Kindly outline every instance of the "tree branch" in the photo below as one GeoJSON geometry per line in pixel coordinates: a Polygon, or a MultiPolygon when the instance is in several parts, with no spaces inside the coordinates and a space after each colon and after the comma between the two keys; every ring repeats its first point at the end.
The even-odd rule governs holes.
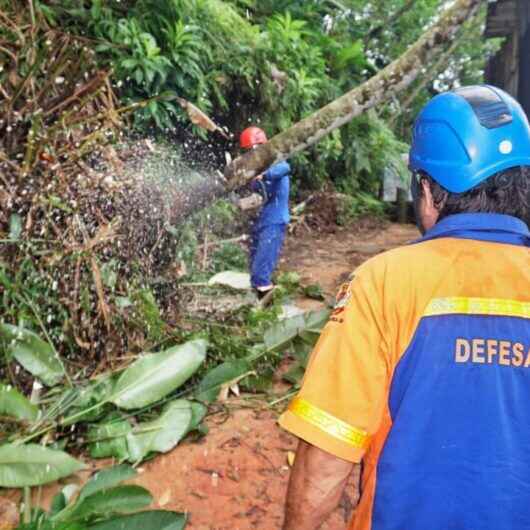
{"type": "Polygon", "coordinates": [[[452,40],[462,24],[477,13],[482,0],[457,0],[443,15],[435,25],[427,30],[418,41],[407,50],[404,54],[367,81],[281,133],[275,136],[267,143],[234,160],[225,170],[228,187],[232,189],[237,188],[244,184],[273,164],[286,159],[293,154],[303,150],[316,143],[327,134],[345,124],[367,110],[387,100],[408,87],[419,75],[424,65],[429,63],[442,47],[452,40]]]}

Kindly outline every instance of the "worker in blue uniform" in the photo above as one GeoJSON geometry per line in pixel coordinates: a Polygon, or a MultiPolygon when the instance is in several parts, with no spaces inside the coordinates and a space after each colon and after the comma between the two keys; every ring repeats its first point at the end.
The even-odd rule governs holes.
{"type": "MultiPolygon", "coordinates": [[[[284,161],[271,167],[261,175],[255,178],[251,185],[253,190],[258,192],[262,195],[264,204],[253,226],[250,249],[250,260],[251,284],[260,299],[273,289],[272,275],[278,263],[285,237],[286,229],[290,219],[289,210],[290,165],[284,161]]],[[[243,131],[240,137],[240,145],[242,149],[251,150],[256,146],[267,142],[267,138],[263,130],[257,127],[249,127],[243,131]]]]}

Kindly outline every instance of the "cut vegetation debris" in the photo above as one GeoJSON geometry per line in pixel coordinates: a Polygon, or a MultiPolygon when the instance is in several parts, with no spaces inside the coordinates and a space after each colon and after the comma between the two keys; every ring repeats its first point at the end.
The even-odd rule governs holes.
{"type": "Polygon", "coordinates": [[[286,379],[296,385],[303,372],[308,354],[329,314],[328,310],[300,314],[278,320],[282,306],[274,306],[267,310],[250,309],[246,316],[246,334],[232,337],[211,332],[210,340],[196,338],[155,353],[144,353],[122,369],[102,374],[88,381],[74,375],[75,384],[70,385],[70,379],[54,349],[36,334],[15,326],[0,325],[0,337],[7,346],[7,352],[18,363],[23,363],[15,353],[24,350],[24,367],[39,381],[56,383],[54,387],[42,393],[35,403],[11,385],[0,385],[0,412],[6,427],[3,442],[0,446],[0,487],[17,487],[38,486],[67,476],[83,468],[82,461],[69,455],[67,451],[77,453],[85,447],[93,458],[112,458],[137,464],[154,454],[170,451],[191,431],[204,435],[207,431],[203,424],[208,404],[227,399],[230,390],[237,395],[241,389],[253,391],[264,388],[272,370],[288,354],[297,360],[295,366],[286,375],[286,379]],[[229,343],[237,355],[227,360],[226,351],[215,361],[217,348],[227,348],[229,343]]]}

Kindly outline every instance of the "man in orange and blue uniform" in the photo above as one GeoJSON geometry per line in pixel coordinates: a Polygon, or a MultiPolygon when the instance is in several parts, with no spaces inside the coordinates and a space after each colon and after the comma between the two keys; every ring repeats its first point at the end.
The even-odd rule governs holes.
{"type": "Polygon", "coordinates": [[[288,489],[284,530],[312,530],[318,528],[338,503],[353,466],[362,462],[361,497],[349,530],[526,530],[530,528],[530,233],[528,229],[530,188],[530,126],[519,104],[505,92],[490,86],[473,86],[438,95],[425,106],[415,123],[409,162],[412,173],[412,191],[422,238],[414,244],[376,256],[355,271],[352,281],[341,291],[339,301],[311,357],[301,390],[280,420],[282,426],[301,438],[288,489]]]}

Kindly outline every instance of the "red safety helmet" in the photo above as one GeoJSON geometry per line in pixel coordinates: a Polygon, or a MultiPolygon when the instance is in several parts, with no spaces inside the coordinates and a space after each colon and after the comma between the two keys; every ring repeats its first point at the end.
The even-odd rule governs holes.
{"type": "Polygon", "coordinates": [[[258,144],[263,144],[267,142],[267,136],[263,130],[254,126],[246,128],[241,134],[240,139],[240,147],[244,149],[249,149],[258,144]]]}

